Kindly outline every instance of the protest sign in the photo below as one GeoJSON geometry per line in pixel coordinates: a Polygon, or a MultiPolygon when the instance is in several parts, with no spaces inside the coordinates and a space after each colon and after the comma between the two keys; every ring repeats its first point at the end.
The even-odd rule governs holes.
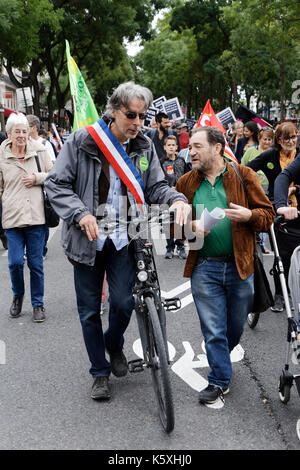
{"type": "Polygon", "coordinates": [[[161,96],[153,101],[152,106],[157,109],[161,112],[164,112],[163,104],[166,100],[165,96],[161,96]]]}
{"type": "Polygon", "coordinates": [[[236,121],[236,119],[230,107],[228,107],[218,113],[216,115],[222,124],[225,128],[230,127],[231,127],[232,123],[236,121]]]}
{"type": "Polygon", "coordinates": [[[179,120],[184,118],[181,108],[179,104],[178,98],[176,97],[163,102],[164,111],[168,116],[171,121],[179,120]]]}
{"type": "Polygon", "coordinates": [[[151,122],[152,120],[159,111],[157,108],[153,107],[149,107],[146,112],[146,117],[144,121],[144,127],[149,127],[151,126],[151,122]]]}

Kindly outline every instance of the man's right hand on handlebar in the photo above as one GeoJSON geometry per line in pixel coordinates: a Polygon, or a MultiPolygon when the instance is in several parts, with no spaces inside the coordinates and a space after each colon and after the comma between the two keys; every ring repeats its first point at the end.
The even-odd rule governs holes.
{"type": "Polygon", "coordinates": [[[288,207],[281,207],[277,209],[277,214],[279,215],[283,215],[286,221],[287,220],[293,220],[298,218],[298,211],[297,207],[290,207],[286,206],[288,207]]]}

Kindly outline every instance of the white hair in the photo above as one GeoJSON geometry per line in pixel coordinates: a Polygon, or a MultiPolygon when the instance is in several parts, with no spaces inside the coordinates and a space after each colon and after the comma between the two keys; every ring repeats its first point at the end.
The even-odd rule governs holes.
{"type": "Polygon", "coordinates": [[[21,113],[11,113],[7,120],[5,128],[6,128],[6,132],[9,133],[11,132],[14,126],[21,124],[26,126],[28,133],[29,131],[29,124],[27,120],[25,115],[21,113]]]}
{"type": "Polygon", "coordinates": [[[137,98],[145,102],[145,109],[148,109],[151,105],[153,100],[153,96],[151,91],[147,88],[139,85],[131,81],[120,84],[115,90],[108,100],[106,107],[106,114],[111,118],[111,112],[119,110],[121,106],[128,108],[132,99],[137,98]]]}

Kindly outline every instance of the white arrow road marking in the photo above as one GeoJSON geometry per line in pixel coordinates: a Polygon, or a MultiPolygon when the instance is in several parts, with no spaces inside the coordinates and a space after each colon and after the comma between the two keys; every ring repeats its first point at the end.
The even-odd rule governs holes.
{"type": "MultiPolygon", "coordinates": [[[[208,361],[205,352],[205,344],[203,340],[201,346],[205,354],[196,355],[198,360],[194,360],[195,354],[191,344],[187,341],[182,342],[185,352],[182,357],[173,364],[171,370],[184,381],[193,389],[199,392],[207,387],[208,383],[206,379],[194,369],[201,368],[205,368],[209,367],[208,361]]],[[[232,363],[241,361],[244,356],[244,351],[241,345],[237,345],[231,353],[230,357],[232,363]]],[[[137,356],[143,359],[143,354],[141,341],[139,337],[133,344],[133,350],[137,356]]],[[[214,403],[206,406],[215,409],[219,409],[224,406],[225,400],[220,398],[214,403]]],[[[176,350],[172,343],[168,342],[169,357],[171,361],[175,358],[176,350]]]]}
{"type": "Polygon", "coordinates": [[[195,355],[194,351],[189,342],[185,341],[182,342],[185,352],[182,357],[173,364],[171,368],[174,372],[192,388],[198,392],[203,389],[207,386],[207,382],[199,373],[195,371],[196,368],[200,368],[208,366],[204,363],[203,358],[200,357],[198,361],[193,360],[195,355]]]}
{"type": "MultiPolygon", "coordinates": [[[[200,368],[209,367],[206,354],[201,354],[197,355],[198,361],[194,361],[195,354],[189,342],[182,342],[185,352],[183,356],[179,360],[175,362],[171,368],[179,377],[187,383],[190,387],[199,392],[208,386],[208,382],[194,369],[200,368]]],[[[243,348],[238,344],[231,353],[230,357],[232,362],[237,362],[241,360],[244,356],[244,352],[243,348]]],[[[224,405],[224,400],[218,399],[214,404],[206,405],[208,407],[216,409],[221,409],[224,405]]],[[[203,350],[205,353],[205,346],[203,340],[202,345],[203,350]]]]}

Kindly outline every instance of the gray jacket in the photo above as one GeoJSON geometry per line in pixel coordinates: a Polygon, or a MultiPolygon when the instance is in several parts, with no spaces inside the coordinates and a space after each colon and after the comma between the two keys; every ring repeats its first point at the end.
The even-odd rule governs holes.
{"type": "MultiPolygon", "coordinates": [[[[77,262],[92,266],[94,265],[96,254],[96,241],[89,242],[87,237],[76,225],[83,216],[90,214],[97,215],[99,196],[99,179],[102,165],[99,156],[100,152],[99,148],[85,128],[81,128],[70,135],[59,154],[54,166],[48,175],[45,182],[45,188],[53,208],[64,222],[62,230],[62,245],[67,256],[77,262]]],[[[128,153],[138,172],[143,182],[145,190],[145,200],[147,204],[172,204],[177,200],[187,201],[184,195],[169,187],[163,172],[155,150],[152,141],[140,132],[135,139],[131,139],[128,153]],[[142,157],[146,157],[149,163],[147,170],[140,162],[142,157]]],[[[132,203],[134,197],[127,191],[129,202],[132,203]]]]}

